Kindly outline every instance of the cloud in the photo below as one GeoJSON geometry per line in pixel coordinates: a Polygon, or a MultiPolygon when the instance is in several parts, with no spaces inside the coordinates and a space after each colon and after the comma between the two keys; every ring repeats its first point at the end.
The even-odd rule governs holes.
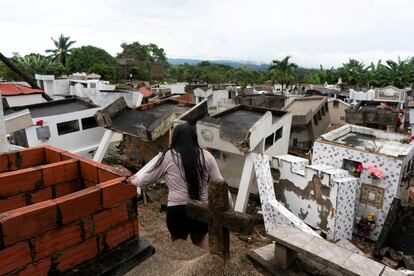
{"type": "Polygon", "coordinates": [[[320,66],[337,66],[353,57],[368,63],[380,59],[413,56],[414,35],[412,11],[414,7],[414,2],[409,0],[349,0],[345,1],[323,0],[259,0],[255,1],[239,0],[168,0],[126,0],[122,1],[110,0],[73,0],[69,3],[65,1],[39,0],[17,0],[15,1],[0,1],[0,24],[2,31],[0,50],[7,55],[17,52],[24,54],[35,52],[44,53],[45,49],[53,47],[50,37],[56,37],[62,33],[70,36],[77,41],[76,46],[93,45],[103,48],[114,55],[121,50],[120,46],[121,42],[139,41],[143,43],[153,42],[164,48],[170,57],[213,59],[249,60],[266,62],[288,54],[292,55],[295,62],[302,66],[311,67],[320,66]]]}

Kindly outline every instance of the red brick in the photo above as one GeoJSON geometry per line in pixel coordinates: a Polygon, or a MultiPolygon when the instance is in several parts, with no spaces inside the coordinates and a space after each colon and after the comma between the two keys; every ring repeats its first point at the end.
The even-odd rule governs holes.
{"type": "Polygon", "coordinates": [[[10,272],[27,265],[32,261],[30,250],[29,246],[27,242],[22,242],[6,248],[0,251],[0,276],[10,272]]]}
{"type": "Polygon", "coordinates": [[[50,187],[48,187],[39,190],[35,192],[31,193],[31,200],[32,204],[52,199],[52,191],[50,187]]]}
{"type": "Polygon", "coordinates": [[[136,217],[132,220],[131,221],[131,222],[133,225],[134,232],[135,236],[139,236],[139,228],[138,217],[136,217]]]}
{"type": "Polygon", "coordinates": [[[36,187],[42,183],[42,177],[41,170],[32,168],[28,168],[22,170],[3,173],[4,174],[0,174],[0,195],[3,196],[29,191],[36,189],[36,187]]]}
{"type": "Polygon", "coordinates": [[[62,220],[64,224],[69,223],[82,217],[96,212],[101,209],[101,189],[96,186],[87,188],[65,196],[55,199],[54,200],[58,206],[59,209],[62,216],[62,220]]]}
{"type": "Polygon", "coordinates": [[[56,198],[61,197],[78,191],[81,190],[81,182],[78,178],[78,180],[75,180],[58,184],[54,187],[56,187],[56,198]]]}
{"type": "Polygon", "coordinates": [[[98,169],[96,165],[92,162],[85,160],[81,160],[80,163],[81,176],[84,181],[90,183],[98,184],[98,169]]]}
{"type": "Polygon", "coordinates": [[[39,203],[12,210],[3,214],[0,218],[0,223],[2,227],[4,244],[7,246],[16,242],[22,240],[35,236],[46,231],[54,229],[58,226],[56,225],[57,215],[57,208],[55,203],[51,200],[47,200],[39,203]]]}
{"type": "Polygon", "coordinates": [[[99,183],[105,182],[111,180],[118,178],[119,178],[119,175],[115,174],[112,172],[106,169],[100,168],[98,168],[98,177],[99,183]]]}
{"type": "Polygon", "coordinates": [[[45,163],[45,159],[44,148],[42,147],[32,147],[34,148],[25,149],[12,153],[10,153],[8,158],[9,160],[9,164],[10,170],[15,171],[13,170],[23,169],[44,164],[45,163]]]}
{"type": "Polygon", "coordinates": [[[45,146],[45,163],[49,163],[48,164],[59,162],[62,161],[61,152],[65,152],[62,150],[61,150],[49,147],[48,145],[46,148],[45,146]]]}
{"type": "Polygon", "coordinates": [[[77,160],[69,160],[42,166],[43,179],[45,187],[51,185],[65,182],[78,179],[79,177],[79,169],[77,160]]]}
{"type": "Polygon", "coordinates": [[[17,272],[16,275],[20,276],[24,276],[43,275],[48,275],[50,269],[52,264],[50,258],[46,258],[28,266],[22,270],[17,272]]]}
{"type": "Polygon", "coordinates": [[[137,196],[137,191],[135,186],[124,183],[125,177],[122,177],[102,183],[98,184],[97,186],[101,187],[103,192],[102,194],[103,200],[103,207],[106,208],[110,207],[116,204],[133,198],[137,196]]]}
{"type": "Polygon", "coordinates": [[[79,243],[82,241],[81,234],[81,227],[79,223],[76,223],[66,226],[61,229],[49,231],[35,238],[35,243],[36,259],[41,259],[63,250],[79,243]]]}
{"type": "Polygon", "coordinates": [[[9,170],[8,165],[8,154],[0,154],[0,172],[5,172],[9,170]]]}
{"type": "Polygon", "coordinates": [[[8,211],[26,206],[26,201],[24,193],[20,194],[3,199],[0,199],[0,213],[2,213],[8,211]]]}
{"type": "Polygon", "coordinates": [[[57,262],[57,266],[58,270],[62,272],[79,264],[83,262],[94,258],[98,254],[97,242],[95,237],[84,242],[79,245],[72,248],[66,250],[58,257],[57,262]]]}
{"type": "Polygon", "coordinates": [[[135,236],[134,227],[132,222],[128,221],[128,222],[115,228],[114,229],[107,232],[105,236],[105,242],[107,246],[111,249],[116,247],[122,243],[134,237],[135,236]]]}
{"type": "Polygon", "coordinates": [[[119,224],[128,220],[128,213],[127,204],[123,204],[93,215],[93,218],[95,234],[101,233],[114,227],[115,226],[119,225],[119,224]]]}
{"type": "Polygon", "coordinates": [[[67,151],[61,153],[62,159],[63,160],[71,160],[69,159],[80,160],[81,158],[82,157],[78,155],[67,151]]]}

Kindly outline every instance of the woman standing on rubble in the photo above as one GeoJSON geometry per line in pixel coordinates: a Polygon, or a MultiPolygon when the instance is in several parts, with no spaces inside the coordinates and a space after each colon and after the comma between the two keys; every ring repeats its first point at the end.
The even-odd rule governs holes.
{"type": "MultiPolygon", "coordinates": [[[[191,200],[200,200],[207,203],[208,182],[211,180],[223,180],[215,160],[211,153],[201,148],[198,142],[195,126],[185,123],[175,127],[169,149],[164,153],[153,167],[147,172],[143,174],[137,174],[128,179],[131,184],[142,187],[164,178],[168,187],[167,222],[167,226],[171,236],[172,241],[179,239],[186,239],[190,233],[192,243],[208,250],[208,244],[206,236],[208,229],[207,224],[192,219],[188,219],[186,211],[186,205],[191,200]]],[[[232,206],[232,201],[229,193],[229,201],[232,206]]]]}

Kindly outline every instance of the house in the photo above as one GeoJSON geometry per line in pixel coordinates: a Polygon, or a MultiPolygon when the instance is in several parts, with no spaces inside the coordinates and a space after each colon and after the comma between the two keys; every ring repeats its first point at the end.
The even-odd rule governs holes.
{"type": "Polygon", "coordinates": [[[326,97],[316,96],[310,97],[295,98],[281,110],[289,112],[292,114],[292,122],[289,146],[293,148],[306,151],[310,150],[315,139],[321,135],[330,123],[328,102],[326,97]]]}
{"type": "Polygon", "coordinates": [[[380,234],[394,198],[399,198],[404,206],[408,202],[410,189],[413,185],[411,176],[414,170],[414,143],[408,144],[408,135],[352,125],[346,125],[321,136],[313,145],[312,165],[324,165],[347,171],[360,179],[360,184],[357,188],[356,195],[355,233],[361,232],[358,229],[361,221],[367,220],[368,215],[374,218],[375,224],[371,225],[372,229],[365,233],[371,240],[377,241],[380,234]]]}
{"type": "Polygon", "coordinates": [[[46,95],[43,90],[39,89],[32,88],[28,86],[22,84],[14,83],[10,83],[0,82],[0,95],[5,98],[9,107],[14,107],[28,105],[32,104],[43,103],[51,100],[51,98],[46,95]]]}
{"type": "Polygon", "coordinates": [[[350,124],[351,124],[385,130],[390,129],[395,130],[398,124],[400,117],[400,112],[402,104],[398,102],[388,102],[384,103],[377,101],[360,101],[355,105],[345,110],[345,121],[350,124]]]}
{"type": "Polygon", "coordinates": [[[217,161],[220,171],[230,186],[235,188],[239,188],[239,192],[236,203],[236,211],[244,211],[246,207],[246,190],[248,197],[248,192],[257,193],[257,187],[251,185],[252,181],[253,166],[252,153],[263,153],[271,156],[281,154],[286,154],[288,150],[290,127],[292,115],[287,112],[270,109],[239,105],[224,111],[216,114],[210,117],[207,116],[197,122],[197,130],[198,140],[201,146],[211,150],[217,161]]]}
{"type": "Polygon", "coordinates": [[[350,109],[351,105],[339,99],[335,98],[329,98],[328,100],[328,104],[330,120],[331,124],[342,125],[346,124],[345,117],[345,110],[350,109]]]}
{"type": "Polygon", "coordinates": [[[96,149],[101,141],[104,131],[104,129],[98,126],[93,116],[101,107],[76,98],[71,99],[59,100],[43,103],[11,108],[7,112],[8,115],[25,109],[29,109],[32,119],[32,126],[26,128],[18,131],[11,134],[11,140],[14,144],[25,147],[31,147],[47,145],[55,146],[67,151],[75,153],[85,157],[92,158],[96,149]]]}

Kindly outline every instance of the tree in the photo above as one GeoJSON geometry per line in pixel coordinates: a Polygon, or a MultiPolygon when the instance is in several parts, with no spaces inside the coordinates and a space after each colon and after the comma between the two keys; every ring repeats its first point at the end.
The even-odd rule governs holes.
{"type": "Polygon", "coordinates": [[[125,42],[121,44],[122,52],[117,55],[118,58],[129,58],[134,59],[137,61],[143,62],[144,64],[153,63],[159,63],[167,65],[167,58],[165,52],[163,48],[159,48],[156,44],[151,43],[147,45],[137,42],[129,43],[129,44],[125,42]]]}
{"type": "Polygon", "coordinates": [[[77,41],[72,41],[71,42],[70,37],[65,37],[62,33],[59,38],[56,40],[52,38],[51,38],[55,46],[55,49],[50,49],[46,50],[46,53],[53,53],[49,56],[51,57],[55,60],[57,60],[61,62],[65,67],[68,56],[69,57],[71,53],[71,49],[69,48],[77,41]]]}
{"type": "Polygon", "coordinates": [[[54,60],[48,57],[38,54],[33,53],[22,57],[15,57],[11,59],[16,65],[27,73],[34,77],[35,74],[41,74],[60,75],[64,69],[61,63],[54,60]]]}
{"type": "Polygon", "coordinates": [[[113,57],[103,49],[92,46],[83,46],[79,48],[73,48],[70,56],[67,61],[66,67],[67,73],[84,72],[88,72],[91,67],[96,64],[105,65],[111,66],[115,68],[119,68],[118,67],[117,63],[114,57],[113,57]]]}
{"type": "Polygon", "coordinates": [[[111,65],[106,64],[96,63],[97,64],[93,64],[87,71],[89,73],[95,73],[101,75],[101,77],[103,80],[107,80],[111,83],[117,83],[118,77],[118,68],[111,65]]]}
{"type": "Polygon", "coordinates": [[[273,60],[270,66],[269,67],[269,71],[271,72],[273,81],[274,80],[281,84],[282,88],[282,92],[283,92],[284,86],[293,83],[295,79],[295,75],[294,71],[297,67],[297,65],[289,62],[290,56],[286,56],[284,59],[280,60],[273,60]]]}

